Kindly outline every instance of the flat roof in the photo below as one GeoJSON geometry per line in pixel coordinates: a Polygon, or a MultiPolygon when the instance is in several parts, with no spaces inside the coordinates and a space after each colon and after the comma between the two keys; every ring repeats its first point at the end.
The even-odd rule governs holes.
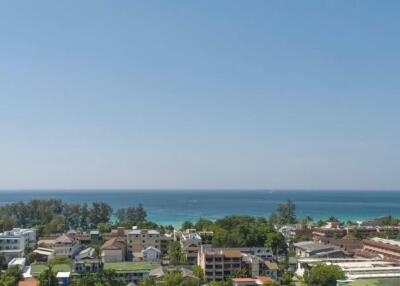
{"type": "Polygon", "coordinates": [[[153,268],[151,263],[149,262],[142,261],[140,262],[105,262],[104,264],[104,268],[105,270],[110,269],[121,272],[148,272],[153,268]]]}

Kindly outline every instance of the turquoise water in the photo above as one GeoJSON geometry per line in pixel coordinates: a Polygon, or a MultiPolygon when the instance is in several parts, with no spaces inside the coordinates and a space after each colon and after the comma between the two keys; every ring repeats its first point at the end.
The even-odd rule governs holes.
{"type": "Polygon", "coordinates": [[[147,211],[149,219],[159,223],[177,225],[186,220],[194,221],[201,217],[210,219],[214,219],[233,214],[242,214],[258,216],[267,216],[275,209],[276,205],[288,199],[293,200],[297,206],[297,217],[309,215],[315,219],[326,218],[333,215],[341,219],[359,220],[382,215],[391,215],[400,216],[400,192],[378,191],[247,191],[196,191],[190,190],[184,191],[90,191],[75,192],[58,190],[51,192],[0,192],[0,205],[18,201],[27,201],[33,199],[45,199],[54,198],[61,199],[67,202],[80,202],[105,201],[115,209],[120,207],[135,206],[141,202],[147,211]]]}

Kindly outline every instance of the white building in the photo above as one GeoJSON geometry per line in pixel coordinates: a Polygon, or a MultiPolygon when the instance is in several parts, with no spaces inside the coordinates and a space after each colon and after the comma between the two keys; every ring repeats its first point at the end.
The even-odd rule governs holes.
{"type": "Polygon", "coordinates": [[[78,253],[80,249],[80,245],[78,241],[73,237],[69,235],[65,234],[61,234],[55,241],[53,248],[55,252],[55,256],[70,258],[74,258],[77,253],[78,253]]]}
{"type": "Polygon", "coordinates": [[[159,260],[161,253],[161,251],[160,250],[150,246],[151,247],[147,247],[146,249],[142,251],[143,255],[143,260],[148,261],[154,261],[159,260]]]}
{"type": "Polygon", "coordinates": [[[14,258],[20,258],[24,256],[24,251],[26,246],[30,246],[34,247],[36,240],[36,231],[33,229],[27,229],[15,228],[10,231],[5,231],[7,232],[0,233],[0,250],[4,255],[7,264],[9,262],[14,258]]]}

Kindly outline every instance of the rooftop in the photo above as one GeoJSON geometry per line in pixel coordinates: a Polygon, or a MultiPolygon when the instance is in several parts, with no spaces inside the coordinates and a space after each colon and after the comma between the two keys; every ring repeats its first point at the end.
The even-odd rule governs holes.
{"type": "Polygon", "coordinates": [[[153,267],[151,263],[149,262],[108,262],[104,263],[104,268],[105,270],[110,269],[114,270],[118,272],[150,272],[150,271],[153,267]]]}

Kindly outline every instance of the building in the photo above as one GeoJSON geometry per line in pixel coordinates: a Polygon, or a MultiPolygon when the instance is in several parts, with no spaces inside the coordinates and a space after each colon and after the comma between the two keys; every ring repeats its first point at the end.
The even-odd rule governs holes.
{"type": "Polygon", "coordinates": [[[127,238],[127,250],[128,260],[133,260],[133,253],[139,253],[143,250],[149,247],[153,247],[160,250],[161,248],[161,241],[160,243],[161,237],[159,230],[144,230],[134,229],[128,233],[127,238]]]}
{"type": "Polygon", "coordinates": [[[247,273],[249,273],[250,277],[255,278],[261,275],[265,276],[266,275],[271,277],[274,279],[278,279],[278,276],[279,268],[276,262],[271,261],[267,259],[264,259],[260,257],[253,254],[243,253],[242,251],[241,256],[242,254],[243,267],[247,269],[247,273]]]}
{"type": "Polygon", "coordinates": [[[144,279],[149,278],[149,274],[152,269],[161,266],[158,264],[152,264],[148,262],[107,262],[103,264],[105,270],[113,270],[117,273],[117,278],[127,283],[134,282],[137,286],[140,281],[144,279]]]}
{"type": "Polygon", "coordinates": [[[73,267],[73,271],[76,273],[90,273],[97,272],[101,270],[101,261],[98,259],[82,259],[84,260],[80,260],[74,261],[73,267]]]}
{"type": "Polygon", "coordinates": [[[75,259],[78,260],[88,259],[92,259],[96,258],[96,252],[94,248],[93,247],[89,247],[87,248],[82,250],[76,255],[75,259]]]}
{"type": "Polygon", "coordinates": [[[161,253],[162,256],[167,254],[168,253],[171,242],[174,241],[174,235],[169,233],[168,233],[161,235],[160,243],[160,247],[161,253]]]}
{"type": "Polygon", "coordinates": [[[300,258],[298,261],[298,268],[296,272],[297,275],[302,276],[305,271],[318,264],[324,263],[325,264],[336,265],[341,268],[344,273],[346,277],[346,281],[350,281],[359,279],[396,278],[400,278],[400,266],[393,262],[384,261],[377,259],[353,258],[346,258],[342,259],[338,258],[300,258]]]}
{"type": "Polygon", "coordinates": [[[8,264],[8,268],[13,267],[18,267],[19,270],[22,271],[26,264],[26,258],[13,258],[8,264]]]}
{"type": "Polygon", "coordinates": [[[334,245],[326,244],[319,243],[311,241],[306,241],[302,242],[299,242],[294,244],[295,251],[297,257],[319,257],[324,258],[322,257],[332,258],[336,257],[337,258],[344,258],[346,254],[342,251],[344,250],[337,249],[334,245]]]}
{"type": "Polygon", "coordinates": [[[33,229],[27,229],[15,228],[10,231],[5,231],[7,232],[0,233],[0,253],[4,254],[5,261],[6,263],[10,262],[13,258],[20,258],[24,256],[24,251],[26,246],[34,247],[36,242],[36,231],[33,229]]]}
{"type": "Polygon", "coordinates": [[[46,263],[55,257],[55,253],[54,249],[40,247],[33,251],[35,254],[35,260],[38,262],[42,262],[46,263]]]}
{"type": "Polygon", "coordinates": [[[69,285],[70,280],[71,272],[58,272],[56,276],[58,283],[59,286],[62,286],[69,285]]]}
{"type": "Polygon", "coordinates": [[[353,257],[355,253],[358,249],[362,249],[363,245],[362,241],[358,239],[350,238],[321,238],[318,242],[325,244],[328,244],[336,246],[339,249],[343,250],[347,258],[348,257],[353,257]]]}
{"type": "Polygon", "coordinates": [[[186,231],[181,233],[180,240],[181,248],[187,262],[187,264],[191,265],[195,265],[197,264],[199,248],[202,243],[202,239],[200,235],[197,233],[195,229],[187,229],[186,231]]]}
{"type": "Polygon", "coordinates": [[[35,278],[28,278],[30,279],[25,279],[21,281],[19,281],[18,286],[38,286],[39,284],[39,280],[35,278]]]}
{"type": "Polygon", "coordinates": [[[117,237],[114,237],[103,244],[101,248],[101,258],[103,262],[118,262],[125,261],[125,259],[126,247],[124,243],[120,241],[117,237]]]}
{"type": "Polygon", "coordinates": [[[77,253],[79,252],[80,248],[80,244],[73,234],[63,234],[56,238],[54,243],[53,248],[55,252],[55,256],[60,257],[65,257],[70,259],[74,258],[77,253]]]}
{"type": "Polygon", "coordinates": [[[232,281],[233,286],[256,286],[263,285],[269,282],[273,282],[275,280],[268,276],[259,276],[255,278],[233,278],[232,281]]]}
{"type": "Polygon", "coordinates": [[[202,245],[198,254],[198,265],[203,269],[205,277],[208,281],[215,280],[222,280],[230,277],[233,273],[241,270],[243,265],[241,252],[239,250],[224,248],[213,248],[209,245],[202,245]]]}
{"type": "Polygon", "coordinates": [[[393,261],[400,262],[400,241],[394,240],[386,239],[375,237],[375,238],[363,240],[363,246],[362,251],[356,253],[357,255],[362,256],[370,257],[371,256],[375,257],[379,257],[383,259],[393,261]]]}
{"type": "Polygon", "coordinates": [[[159,249],[149,246],[151,247],[148,247],[144,250],[142,250],[143,256],[143,260],[146,261],[155,261],[159,260],[161,255],[161,251],[159,249]]]}

